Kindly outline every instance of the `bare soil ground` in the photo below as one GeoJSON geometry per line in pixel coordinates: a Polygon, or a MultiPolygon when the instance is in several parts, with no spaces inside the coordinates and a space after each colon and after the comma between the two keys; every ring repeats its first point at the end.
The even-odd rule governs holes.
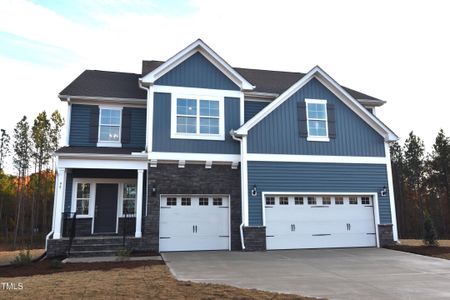
{"type": "MultiPolygon", "coordinates": [[[[0,251],[0,265],[3,265],[8,264],[15,259],[15,257],[19,254],[20,250],[16,250],[18,251],[0,251]]],[[[33,258],[36,258],[42,255],[45,251],[44,249],[31,249],[30,252],[33,258]]]]}
{"type": "MultiPolygon", "coordinates": [[[[148,262],[93,263],[87,264],[66,264],[60,269],[55,269],[55,273],[29,276],[23,274],[19,276],[20,271],[16,271],[15,275],[11,270],[8,276],[0,278],[0,282],[8,282],[23,286],[22,290],[2,290],[0,285],[0,299],[10,298],[15,299],[78,299],[82,298],[119,299],[134,299],[138,298],[151,299],[302,299],[314,299],[295,295],[273,293],[251,289],[244,289],[223,285],[186,282],[177,281],[172,275],[163,262],[156,261],[148,262]]],[[[41,263],[37,263],[36,269],[50,269],[52,268],[41,263]]],[[[3,276],[5,268],[1,267],[0,272],[3,276]]],[[[14,267],[17,269],[26,267],[14,267]]]]}
{"type": "Polygon", "coordinates": [[[421,240],[414,240],[408,239],[410,240],[401,240],[401,244],[396,245],[387,247],[389,249],[407,252],[428,256],[441,258],[450,260],[450,240],[439,240],[439,246],[425,246],[421,240]]]}

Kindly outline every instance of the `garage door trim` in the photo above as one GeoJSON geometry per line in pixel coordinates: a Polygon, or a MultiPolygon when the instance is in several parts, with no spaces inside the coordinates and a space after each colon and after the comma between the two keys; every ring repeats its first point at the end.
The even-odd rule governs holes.
{"type": "Polygon", "coordinates": [[[171,197],[169,196],[178,197],[184,197],[182,196],[191,197],[199,197],[203,196],[212,197],[224,197],[228,198],[228,247],[228,251],[231,251],[231,233],[232,235],[231,226],[231,203],[232,199],[230,194],[216,194],[212,193],[212,194],[207,193],[203,194],[187,194],[177,193],[179,194],[173,193],[166,193],[164,194],[160,194],[159,199],[159,209],[160,207],[159,215],[159,219],[158,240],[162,239],[161,238],[161,232],[160,228],[161,224],[160,225],[161,215],[161,202],[164,197],[171,197]]]}
{"type": "Polygon", "coordinates": [[[379,234],[378,225],[380,224],[379,211],[378,194],[371,192],[310,192],[304,191],[306,192],[300,191],[291,192],[269,191],[263,191],[261,194],[262,216],[263,226],[267,227],[266,226],[266,219],[265,196],[309,196],[307,195],[315,196],[372,196],[374,215],[375,228],[376,238],[376,247],[378,248],[380,247],[379,240],[379,234]]]}

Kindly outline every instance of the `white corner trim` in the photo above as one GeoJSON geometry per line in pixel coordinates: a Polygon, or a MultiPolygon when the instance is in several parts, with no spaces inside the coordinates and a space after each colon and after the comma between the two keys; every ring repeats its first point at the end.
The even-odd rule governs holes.
{"type": "Polygon", "coordinates": [[[355,156],[333,156],[321,155],[323,156],[315,155],[301,155],[279,154],[269,154],[247,153],[247,161],[255,161],[278,162],[298,162],[321,163],[342,163],[365,164],[386,164],[386,157],[377,157],[355,156]]]}
{"type": "Polygon", "coordinates": [[[391,217],[393,228],[392,227],[393,233],[393,237],[394,241],[398,241],[398,234],[397,219],[396,214],[395,197],[392,170],[390,152],[390,148],[388,143],[385,143],[386,166],[387,172],[388,184],[388,188],[390,204],[391,217]]]}
{"type": "Polygon", "coordinates": [[[204,162],[208,161],[217,162],[229,162],[231,163],[240,161],[240,154],[225,154],[203,153],[195,153],[173,152],[153,152],[149,154],[148,160],[165,161],[177,161],[181,160],[190,161],[204,162]]]}
{"type": "Polygon", "coordinates": [[[242,126],[244,124],[245,120],[245,97],[243,92],[241,92],[240,97],[240,107],[239,111],[240,115],[240,126],[242,126]]]}
{"type": "Polygon", "coordinates": [[[241,135],[247,135],[249,130],[267,116],[276,108],[289,98],[296,92],[309,82],[311,79],[316,78],[329,89],[352,110],[388,141],[393,141],[398,139],[397,135],[396,135],[378,119],[364,108],[365,107],[355,99],[347,92],[333,79],[320,68],[317,65],[304,76],[263,109],[236,131],[236,134],[241,135]]]}
{"type": "Polygon", "coordinates": [[[151,84],[190,57],[195,53],[199,52],[215,66],[243,90],[251,90],[255,87],[251,84],[242,76],[236,71],[224,60],[200,39],[198,39],[192,43],[169,59],[154,70],[142,78],[142,82],[151,84]]]}
{"type": "Polygon", "coordinates": [[[241,148],[242,157],[241,164],[241,191],[242,197],[241,195],[242,201],[242,222],[244,226],[248,226],[249,224],[249,212],[248,185],[248,179],[247,148],[247,137],[243,136],[240,144],[241,148]]]}
{"type": "Polygon", "coordinates": [[[146,142],[147,150],[148,152],[152,152],[153,148],[153,126],[154,104],[154,87],[155,86],[151,85],[150,86],[147,90],[147,117],[146,121],[147,125],[146,132],[146,142]]]}
{"type": "Polygon", "coordinates": [[[204,96],[192,94],[177,94],[171,93],[171,120],[170,133],[171,131],[170,139],[183,139],[206,140],[216,140],[225,141],[225,107],[224,103],[225,101],[224,97],[221,97],[209,95],[204,95],[204,96]],[[197,106],[197,111],[195,116],[196,120],[196,129],[197,133],[181,133],[177,132],[177,99],[184,98],[196,100],[197,106]],[[208,100],[219,101],[219,134],[204,134],[200,133],[200,100],[208,100]]]}
{"type": "Polygon", "coordinates": [[[69,146],[70,144],[70,137],[71,121],[72,105],[69,97],[67,101],[68,106],[67,109],[66,126],[66,145],[69,146]]]}

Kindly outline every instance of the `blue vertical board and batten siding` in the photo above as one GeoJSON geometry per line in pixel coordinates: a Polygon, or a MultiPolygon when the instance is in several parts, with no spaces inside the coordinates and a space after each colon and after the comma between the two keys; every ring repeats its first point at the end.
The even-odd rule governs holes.
{"type": "Polygon", "coordinates": [[[263,119],[249,131],[248,140],[248,153],[315,155],[352,156],[365,156],[384,157],[384,138],[372,128],[349,108],[329,90],[316,79],[313,79],[263,119]],[[335,105],[336,131],[336,137],[327,142],[315,142],[307,141],[305,137],[300,137],[298,125],[298,103],[305,100],[306,98],[319,99],[324,99],[335,105]]]}
{"type": "MultiPolygon", "coordinates": [[[[90,141],[91,119],[91,113],[99,107],[95,105],[90,105],[72,104],[71,110],[69,146],[95,147],[97,144],[90,141]]],[[[125,148],[145,148],[146,136],[146,108],[127,108],[131,111],[130,138],[129,143],[125,143],[121,146],[125,148]]]]}
{"type": "Polygon", "coordinates": [[[90,105],[72,104],[71,108],[70,129],[69,146],[96,146],[96,143],[90,142],[90,135],[91,125],[90,127],[91,118],[90,116],[93,109],[96,109],[97,106],[90,105]]]}
{"type": "MultiPolygon", "coordinates": [[[[335,192],[344,194],[356,192],[367,193],[378,193],[384,186],[388,186],[386,165],[382,164],[348,164],[324,163],[258,162],[248,161],[248,175],[249,223],[253,226],[258,226],[262,225],[262,192],[335,192]],[[257,196],[251,196],[251,190],[255,184],[258,190],[257,196]]],[[[392,222],[390,208],[389,195],[382,197],[378,195],[380,224],[389,224],[392,222]]]]}
{"type": "Polygon", "coordinates": [[[240,143],[232,139],[229,133],[230,130],[238,128],[240,123],[240,98],[225,97],[224,109],[225,127],[225,141],[207,140],[171,139],[171,94],[167,93],[154,93],[153,144],[153,151],[158,152],[178,152],[201,153],[240,154],[240,143]]]}
{"type": "Polygon", "coordinates": [[[157,80],[155,81],[155,85],[177,86],[182,87],[204,88],[228,90],[240,90],[240,88],[199,52],[197,52],[157,80]]]}
{"type": "Polygon", "coordinates": [[[250,101],[246,100],[244,106],[244,119],[246,123],[249,120],[260,111],[270,103],[271,102],[261,101],[250,101]]]}

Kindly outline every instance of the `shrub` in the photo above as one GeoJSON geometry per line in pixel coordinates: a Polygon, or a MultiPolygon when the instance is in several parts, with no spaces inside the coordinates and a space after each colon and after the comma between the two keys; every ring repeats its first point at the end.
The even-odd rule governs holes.
{"type": "Polygon", "coordinates": [[[427,213],[425,214],[424,227],[424,232],[423,241],[426,246],[439,246],[437,233],[432,220],[429,214],[427,213]]]}
{"type": "Polygon", "coordinates": [[[21,250],[19,253],[11,263],[15,265],[22,266],[30,264],[32,261],[32,257],[30,251],[31,250],[25,250],[27,251],[21,250]]]}

